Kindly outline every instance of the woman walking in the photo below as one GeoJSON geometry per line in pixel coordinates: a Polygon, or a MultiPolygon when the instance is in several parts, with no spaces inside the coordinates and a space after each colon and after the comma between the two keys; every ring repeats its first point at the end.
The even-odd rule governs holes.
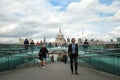
{"type": "Polygon", "coordinates": [[[43,45],[39,52],[40,57],[41,61],[42,68],[45,68],[46,58],[48,54],[49,57],[49,53],[47,49],[45,44],[43,44],[43,45]]]}

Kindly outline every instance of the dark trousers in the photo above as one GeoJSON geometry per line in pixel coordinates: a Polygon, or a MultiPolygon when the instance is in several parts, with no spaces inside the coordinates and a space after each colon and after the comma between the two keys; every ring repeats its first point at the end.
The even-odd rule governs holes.
{"type": "Polygon", "coordinates": [[[73,63],[75,67],[75,73],[77,73],[78,64],[77,61],[77,56],[72,54],[70,56],[70,64],[72,74],[74,70],[73,67],[73,63]]]}

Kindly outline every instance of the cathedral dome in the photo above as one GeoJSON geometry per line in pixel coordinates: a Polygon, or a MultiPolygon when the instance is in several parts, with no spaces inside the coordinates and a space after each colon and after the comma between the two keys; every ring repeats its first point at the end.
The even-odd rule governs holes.
{"type": "Polygon", "coordinates": [[[64,36],[61,31],[61,30],[60,28],[58,35],[56,37],[55,43],[58,45],[63,45],[65,42],[64,36]]]}

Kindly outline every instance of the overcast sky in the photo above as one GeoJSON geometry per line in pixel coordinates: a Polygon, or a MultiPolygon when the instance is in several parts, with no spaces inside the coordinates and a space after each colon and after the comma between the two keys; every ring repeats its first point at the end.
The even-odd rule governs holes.
{"type": "Polygon", "coordinates": [[[60,28],[61,28],[62,32],[63,33],[65,38],[69,37],[70,38],[74,37],[78,39],[78,38],[82,38],[83,34],[85,38],[90,39],[94,38],[95,40],[100,39],[98,40],[110,41],[110,39],[115,39],[120,36],[120,0],[0,0],[0,43],[11,43],[18,42],[19,37],[20,38],[24,38],[29,37],[35,40],[35,41],[40,40],[38,41],[43,40],[43,37],[46,37],[47,41],[54,41],[55,38],[58,33],[60,28]]]}

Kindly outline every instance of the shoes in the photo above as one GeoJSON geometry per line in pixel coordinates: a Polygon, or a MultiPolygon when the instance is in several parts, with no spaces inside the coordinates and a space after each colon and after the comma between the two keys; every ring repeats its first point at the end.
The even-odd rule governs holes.
{"type": "Polygon", "coordinates": [[[79,73],[75,72],[76,75],[79,75],[77,74],[79,73]]]}
{"type": "Polygon", "coordinates": [[[73,72],[70,74],[75,74],[73,72]]]}
{"type": "Polygon", "coordinates": [[[44,66],[41,68],[46,68],[44,66]]]}

